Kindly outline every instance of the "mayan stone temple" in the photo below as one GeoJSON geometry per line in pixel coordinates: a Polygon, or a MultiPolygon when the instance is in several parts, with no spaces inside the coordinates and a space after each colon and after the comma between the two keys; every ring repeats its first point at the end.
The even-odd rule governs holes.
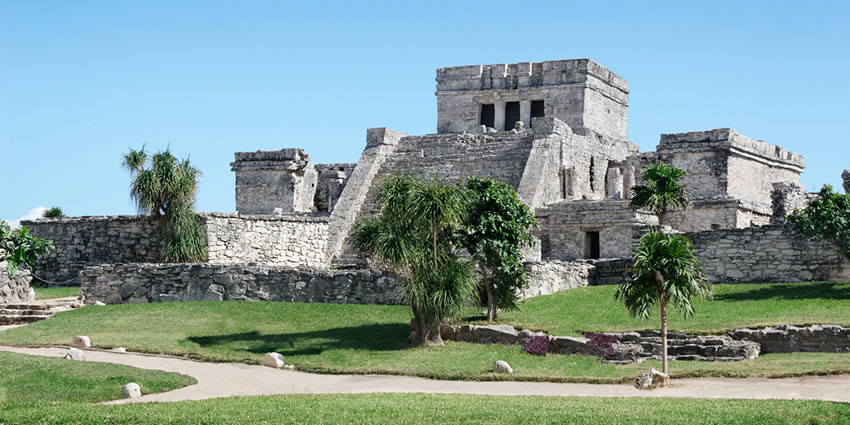
{"type": "Polygon", "coordinates": [[[411,136],[388,128],[367,129],[365,148],[356,163],[314,164],[302,148],[236,153],[231,166],[235,174],[236,214],[198,213],[210,250],[206,264],[160,264],[161,232],[150,217],[136,216],[43,219],[24,223],[37,236],[53,240],[58,249],[38,265],[38,274],[54,281],[80,281],[85,302],[111,303],[243,299],[361,303],[405,303],[398,280],[383,271],[371,268],[346,241],[357,219],[377,214],[377,195],[382,178],[400,172],[458,182],[474,174],[509,183],[539,219],[538,242],[526,258],[531,285],[520,295],[530,297],[580,286],[622,282],[637,238],[651,226],[662,225],[691,237],[709,279],[716,282],[778,282],[850,279],[850,268],[842,255],[826,242],[808,240],[783,221],[786,214],[805,205],[812,197],[799,182],[804,167],[803,156],[726,128],[662,135],[655,151],[643,152],[627,139],[628,81],[589,58],[528,63],[444,67],[436,70],[437,133],[411,136]],[[690,207],[666,214],[662,223],[653,215],[630,209],[629,196],[645,165],[661,160],[685,171],[690,207]]]}

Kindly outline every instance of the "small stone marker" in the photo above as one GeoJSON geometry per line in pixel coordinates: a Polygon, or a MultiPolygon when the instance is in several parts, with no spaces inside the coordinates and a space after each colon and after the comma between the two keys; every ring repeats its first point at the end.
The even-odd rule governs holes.
{"type": "Polygon", "coordinates": [[[492,369],[494,373],[506,373],[511,374],[513,371],[511,367],[507,362],[501,360],[497,360],[493,365],[492,369]]]}
{"type": "Polygon", "coordinates": [[[76,336],[72,338],[70,345],[77,348],[91,348],[91,344],[89,336],[76,336]]]}
{"type": "Polygon", "coordinates": [[[114,349],[113,350],[113,351],[122,353],[126,353],[126,351],[127,351],[125,347],[118,347],[114,349]]]}
{"type": "Polygon", "coordinates": [[[69,350],[64,357],[65,359],[72,360],[81,361],[85,361],[85,355],[83,351],[77,348],[70,348],[69,350]]]}
{"type": "Polygon", "coordinates": [[[262,364],[265,366],[274,368],[278,369],[284,367],[284,361],[283,357],[280,353],[272,352],[273,353],[268,353],[264,356],[262,364]]]}
{"type": "Polygon", "coordinates": [[[142,396],[141,390],[139,385],[135,383],[129,383],[124,385],[122,389],[124,398],[134,398],[142,396]]]}
{"type": "Polygon", "coordinates": [[[98,306],[103,306],[107,305],[103,302],[101,301],[97,301],[93,303],[93,305],[98,306]]]}
{"type": "Polygon", "coordinates": [[[652,368],[650,371],[640,374],[636,379],[635,386],[640,389],[662,388],[669,385],[670,379],[669,375],[652,368]]]}

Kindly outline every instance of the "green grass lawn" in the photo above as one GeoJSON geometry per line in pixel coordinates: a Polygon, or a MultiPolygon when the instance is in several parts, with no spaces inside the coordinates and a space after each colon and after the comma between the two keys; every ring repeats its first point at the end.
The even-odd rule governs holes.
{"type": "Polygon", "coordinates": [[[33,287],[36,293],[36,299],[48,299],[70,297],[75,297],[78,295],[80,288],[78,285],[73,287],[33,287]]]}
{"type": "MultiPolygon", "coordinates": [[[[173,373],[140,369],[127,366],[100,363],[72,361],[59,358],[52,358],[0,352],[0,413],[13,408],[45,408],[51,406],[63,407],[70,403],[92,403],[122,398],[122,386],[133,381],[139,384],[144,394],[167,391],[196,383],[194,378],[173,373]]],[[[5,422],[0,417],[0,423],[5,422]]]]}
{"type": "MultiPolygon", "coordinates": [[[[704,334],[714,333],[720,334],[736,328],[789,324],[801,325],[816,324],[832,324],[850,326],[850,283],[810,283],[764,284],[731,284],[715,285],[714,300],[695,301],[695,318],[685,319],[673,309],[669,317],[670,331],[704,334]]],[[[581,331],[599,331],[614,332],[644,329],[658,329],[661,323],[657,313],[648,321],[631,318],[623,305],[614,301],[614,296],[617,286],[611,285],[573,289],[546,296],[532,298],[523,302],[519,311],[507,312],[500,317],[501,322],[510,323],[519,328],[543,330],[555,335],[579,335],[581,331]]]]}
{"type": "MultiPolygon", "coordinates": [[[[452,342],[443,347],[413,348],[407,346],[410,312],[405,306],[346,305],[311,303],[238,302],[189,302],[88,307],[58,314],[51,319],[0,333],[0,343],[20,345],[67,344],[73,335],[88,334],[96,347],[109,348],[123,346],[133,351],[172,354],[210,361],[230,361],[258,363],[266,352],[277,351],[300,370],[327,373],[379,373],[411,375],[447,379],[503,379],[581,382],[627,382],[643,370],[658,366],[657,362],[620,366],[601,364],[593,357],[552,355],[541,358],[525,354],[520,346],[484,345],[452,342]],[[509,361],[516,373],[507,377],[493,375],[488,368],[498,359],[509,361]]],[[[697,305],[697,318],[687,321],[675,320],[672,329],[704,332],[752,324],[775,323],[832,323],[847,324],[850,320],[850,299],[842,293],[848,285],[826,283],[782,285],[719,285],[715,300],[697,305]]],[[[531,299],[522,304],[522,311],[504,315],[504,320],[568,335],[579,329],[602,330],[627,330],[654,325],[628,318],[624,308],[612,302],[613,287],[595,287],[566,291],[555,295],[531,299]],[[532,319],[536,310],[538,318],[534,323],[522,321],[532,319]]],[[[826,353],[769,354],[748,362],[672,362],[673,377],[701,376],[766,377],[850,373],[850,354],[826,353]]]]}
{"type": "Polygon", "coordinates": [[[260,397],[239,397],[189,402],[110,406],[69,405],[58,408],[20,408],[0,410],[0,424],[84,424],[97,423],[120,424],[307,424],[476,424],[489,423],[512,424],[815,424],[850,424],[850,408],[846,404],[811,401],[671,399],[629,398],[503,397],[458,395],[400,394],[352,394],[348,395],[311,395],[260,397]]]}

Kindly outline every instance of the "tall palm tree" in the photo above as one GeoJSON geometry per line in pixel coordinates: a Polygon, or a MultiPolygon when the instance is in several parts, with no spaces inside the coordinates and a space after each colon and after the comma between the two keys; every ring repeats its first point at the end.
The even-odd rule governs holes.
{"type": "Polygon", "coordinates": [[[668,373],[667,348],[667,322],[668,304],[672,303],[679,308],[687,318],[694,314],[692,300],[696,297],[711,296],[712,285],[704,279],[699,261],[692,251],[692,244],[685,236],[677,234],[669,234],[653,230],[642,237],[634,254],[631,272],[632,278],[622,284],[615,293],[615,298],[624,302],[632,316],[648,319],[656,305],[660,307],[662,343],[662,368],[664,373],[668,373]]]}
{"type": "Polygon", "coordinates": [[[471,264],[459,258],[452,244],[452,229],[460,225],[467,212],[467,200],[461,188],[442,184],[436,179],[424,182],[402,175],[389,177],[382,185],[380,196],[381,202],[381,215],[377,218],[363,219],[356,224],[352,234],[352,244],[364,254],[379,261],[394,271],[402,282],[414,316],[413,344],[442,345],[439,327],[446,319],[457,316],[471,299],[476,287],[476,278],[471,264]]]}
{"type": "Polygon", "coordinates": [[[199,170],[193,167],[187,159],[180,161],[167,150],[149,156],[143,147],[139,150],[130,150],[123,158],[123,165],[132,175],[131,196],[136,203],[139,212],[153,214],[165,231],[165,244],[162,251],[164,260],[170,262],[181,262],[202,261],[206,259],[206,241],[202,230],[196,220],[194,212],[194,200],[196,195],[198,178],[201,174],[199,170]]]}
{"type": "Polygon", "coordinates": [[[682,170],[658,161],[649,165],[644,169],[641,177],[642,185],[636,185],[632,189],[631,207],[636,210],[641,209],[648,210],[657,216],[661,225],[668,208],[685,208],[689,203],[686,196],[683,180],[687,173],[682,170]]]}

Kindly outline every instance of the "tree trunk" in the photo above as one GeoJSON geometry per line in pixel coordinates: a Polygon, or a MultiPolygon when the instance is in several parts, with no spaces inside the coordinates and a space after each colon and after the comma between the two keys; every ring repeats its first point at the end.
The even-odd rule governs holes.
{"type": "Polygon", "coordinates": [[[483,266],[481,268],[483,281],[487,297],[487,321],[491,322],[495,321],[496,317],[496,298],[490,277],[487,273],[483,266]]]}
{"type": "Polygon", "coordinates": [[[667,300],[666,293],[662,295],[660,313],[661,317],[662,361],[662,372],[668,375],[668,360],[667,355],[668,351],[667,338],[667,300]]]}
{"type": "Polygon", "coordinates": [[[438,324],[434,325],[425,321],[415,304],[411,302],[411,306],[414,316],[414,317],[411,323],[413,330],[409,341],[411,345],[443,345],[443,343],[440,332],[440,325],[438,324]]]}

